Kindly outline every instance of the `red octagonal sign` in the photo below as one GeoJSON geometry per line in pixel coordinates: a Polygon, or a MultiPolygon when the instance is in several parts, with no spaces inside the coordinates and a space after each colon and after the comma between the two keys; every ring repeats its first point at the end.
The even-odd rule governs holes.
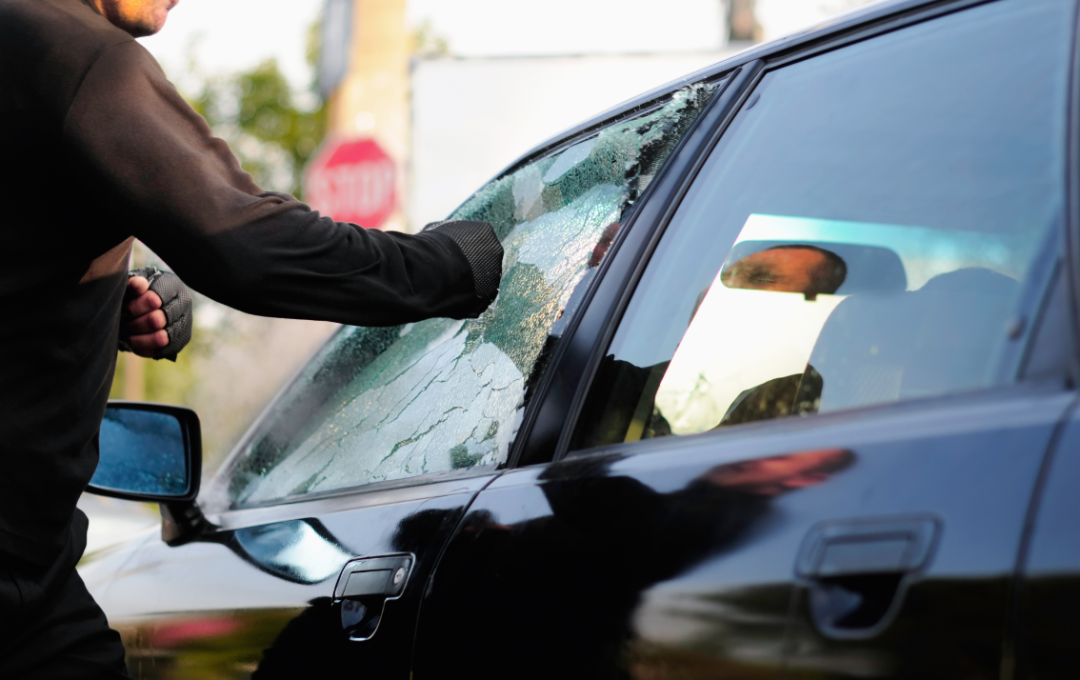
{"type": "Polygon", "coordinates": [[[312,207],[338,221],[350,222],[369,228],[380,228],[396,207],[396,167],[394,162],[373,139],[330,141],[307,167],[305,179],[305,198],[312,207]]]}

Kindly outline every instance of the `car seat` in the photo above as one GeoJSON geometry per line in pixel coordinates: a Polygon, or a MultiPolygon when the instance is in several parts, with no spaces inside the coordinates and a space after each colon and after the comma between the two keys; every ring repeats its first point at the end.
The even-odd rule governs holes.
{"type": "Polygon", "coordinates": [[[1016,280],[985,268],[966,268],[936,276],[915,292],[869,293],[852,296],[837,306],[826,322],[812,350],[809,365],[819,373],[823,382],[818,410],[822,412],[943,394],[985,385],[993,365],[992,358],[1005,340],[1005,325],[1020,290],[1016,280]]]}

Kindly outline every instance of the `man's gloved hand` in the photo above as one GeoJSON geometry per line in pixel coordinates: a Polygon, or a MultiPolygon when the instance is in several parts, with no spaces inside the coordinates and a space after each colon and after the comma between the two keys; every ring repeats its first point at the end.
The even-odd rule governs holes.
{"type": "Polygon", "coordinates": [[[175,361],[177,355],[190,341],[192,334],[192,299],[186,287],[175,274],[151,266],[129,272],[128,288],[125,293],[119,346],[122,351],[130,351],[141,356],[175,361]]]}

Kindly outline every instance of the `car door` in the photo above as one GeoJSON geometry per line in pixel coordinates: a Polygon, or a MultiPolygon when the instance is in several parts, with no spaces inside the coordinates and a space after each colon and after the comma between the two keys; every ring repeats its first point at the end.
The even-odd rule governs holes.
{"type": "Polygon", "coordinates": [[[938,5],[885,20],[741,68],[729,93],[740,106],[732,118],[719,103],[709,125],[722,135],[695,176],[685,193],[675,186],[643,207],[664,229],[643,268],[637,267],[639,223],[622,244],[566,347],[599,345],[586,364],[568,352],[553,373],[533,432],[542,450],[562,422],[554,461],[507,473],[484,489],[469,508],[424,591],[413,664],[416,678],[456,675],[475,677],[998,677],[1012,659],[1007,610],[1027,509],[1055,429],[1074,398],[1064,363],[1043,357],[1038,336],[1064,298],[1059,275],[1065,196],[1068,83],[1073,1],[1002,1],[938,5]],[[564,364],[587,376],[575,400],[565,396],[564,364]]]}
{"type": "Polygon", "coordinates": [[[124,636],[133,675],[142,678],[288,678],[362,672],[384,678],[407,678],[420,594],[434,562],[473,496],[509,464],[510,451],[551,353],[620,227],[623,213],[637,201],[717,87],[708,82],[663,92],[546,146],[479,190],[453,217],[491,222],[506,249],[499,298],[476,320],[436,319],[394,328],[341,328],[265,412],[198,500],[212,528],[192,541],[149,541],[124,559],[118,575],[103,580],[92,563],[83,568],[111,622],[124,636]]]}

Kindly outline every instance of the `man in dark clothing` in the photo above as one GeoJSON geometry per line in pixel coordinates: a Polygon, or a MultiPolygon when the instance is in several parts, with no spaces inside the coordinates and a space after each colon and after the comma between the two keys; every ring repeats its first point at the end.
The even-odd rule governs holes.
{"type": "MultiPolygon", "coordinates": [[[[187,284],[218,301],[249,313],[365,325],[395,325],[432,317],[476,317],[496,296],[503,252],[491,228],[481,223],[448,222],[417,236],[379,232],[325,218],[290,196],[262,190],[244,173],[224,142],[212,137],[206,122],[185,103],[152,57],[134,38],[159,31],[176,0],[0,0],[0,317],[0,677],[124,677],[122,658],[81,662],[100,654],[104,621],[73,570],[85,542],[85,520],[74,506],[97,464],[97,436],[112,381],[131,243],[137,237],[162,256],[187,284]],[[48,649],[50,659],[26,658],[28,650],[48,649]],[[69,629],[62,641],[48,636],[69,629]]],[[[152,325],[128,331],[153,337],[157,330],[152,325]]]]}

